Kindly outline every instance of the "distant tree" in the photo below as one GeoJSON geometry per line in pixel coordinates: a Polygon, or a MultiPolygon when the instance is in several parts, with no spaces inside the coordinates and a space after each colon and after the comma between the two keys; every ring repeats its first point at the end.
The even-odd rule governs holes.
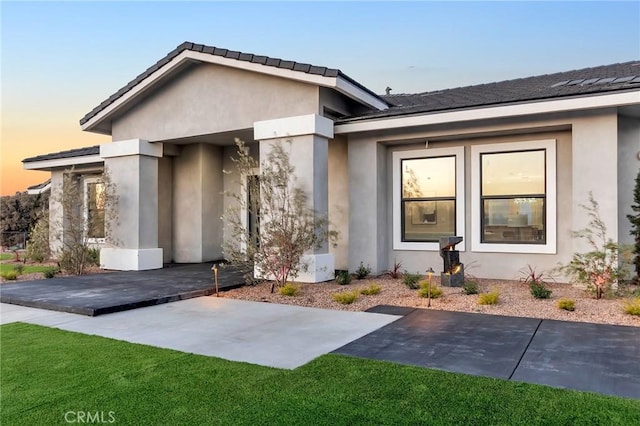
{"type": "Polygon", "coordinates": [[[2,232],[2,245],[10,247],[24,242],[24,236],[35,224],[42,209],[48,207],[49,199],[49,193],[30,195],[26,192],[17,192],[13,195],[9,196],[2,196],[0,199],[0,232],[2,232]]]}
{"type": "Polygon", "coordinates": [[[286,284],[289,279],[295,279],[300,273],[308,270],[308,265],[302,260],[305,252],[334,240],[337,236],[337,232],[329,230],[328,218],[317,214],[313,209],[309,207],[307,194],[297,185],[294,171],[283,143],[276,143],[260,164],[248,154],[243,141],[236,139],[238,149],[237,158],[233,158],[240,178],[246,180],[247,193],[228,192],[225,194],[235,200],[234,205],[226,210],[223,217],[232,237],[227,239],[224,245],[225,257],[233,264],[242,266],[249,270],[257,270],[265,277],[272,279],[271,292],[273,293],[276,285],[280,287],[286,284]],[[260,219],[258,239],[243,218],[243,213],[260,219]],[[258,179],[247,179],[259,168],[258,179]]]}
{"type": "Polygon", "coordinates": [[[100,189],[92,194],[87,190],[85,193],[85,186],[81,175],[72,168],[64,171],[62,191],[53,195],[53,199],[62,209],[62,218],[52,219],[51,230],[55,230],[51,235],[53,239],[61,243],[62,251],[57,255],[61,269],[70,274],[79,275],[84,274],[87,267],[95,260],[96,254],[92,244],[92,238],[98,235],[102,238],[109,239],[111,231],[110,224],[117,220],[116,216],[118,198],[115,186],[111,179],[109,171],[105,170],[101,175],[98,184],[100,189]]]}
{"type": "Polygon", "coordinates": [[[631,207],[634,213],[627,215],[627,217],[631,223],[632,227],[631,234],[635,237],[635,241],[633,251],[634,256],[633,260],[636,275],[635,280],[636,282],[640,283],[640,170],[639,170],[635,181],[634,194],[633,192],[634,203],[631,207]]]}

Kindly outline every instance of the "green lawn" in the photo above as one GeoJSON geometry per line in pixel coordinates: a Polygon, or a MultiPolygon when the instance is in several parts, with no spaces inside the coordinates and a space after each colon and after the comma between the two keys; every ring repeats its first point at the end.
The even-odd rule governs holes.
{"type": "Polygon", "coordinates": [[[0,261],[8,260],[16,258],[14,257],[16,256],[12,253],[0,253],[0,261]]]}
{"type": "MultiPolygon", "coordinates": [[[[50,266],[34,265],[24,265],[24,269],[22,273],[26,274],[27,273],[43,272],[48,269],[52,267],[50,266]]],[[[0,273],[3,273],[14,270],[15,268],[13,264],[0,264],[0,273]]]]}
{"type": "Polygon", "coordinates": [[[70,411],[101,412],[107,421],[110,411],[117,425],[175,424],[320,425],[388,424],[533,425],[640,425],[640,401],[464,375],[329,354],[293,371],[274,369],[111,340],[32,325],[16,323],[0,327],[1,359],[1,425],[31,425],[64,424],[64,414],[70,411]]]}

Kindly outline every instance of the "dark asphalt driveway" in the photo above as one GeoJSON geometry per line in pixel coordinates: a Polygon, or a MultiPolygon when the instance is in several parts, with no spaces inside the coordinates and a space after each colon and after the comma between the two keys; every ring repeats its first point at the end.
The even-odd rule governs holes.
{"type": "Polygon", "coordinates": [[[341,354],[439,369],[453,372],[484,376],[640,399],[640,327],[606,325],[432,310],[390,307],[376,307],[372,311],[382,313],[405,314],[402,318],[334,351],[341,354]]]}
{"type": "MultiPolygon", "coordinates": [[[[45,309],[93,316],[132,309],[196,297],[214,294],[215,288],[211,267],[213,262],[201,264],[175,265],[156,270],[101,273],[77,277],[60,277],[35,281],[4,284],[0,285],[0,302],[45,309]]],[[[227,289],[245,284],[242,275],[237,269],[227,267],[219,269],[219,288],[227,289]]]]}

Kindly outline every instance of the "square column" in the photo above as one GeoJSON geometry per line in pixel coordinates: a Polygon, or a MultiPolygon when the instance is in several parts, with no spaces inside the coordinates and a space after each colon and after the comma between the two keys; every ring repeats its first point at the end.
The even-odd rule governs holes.
{"type": "Polygon", "coordinates": [[[109,173],[118,197],[116,218],[110,222],[110,234],[106,243],[113,246],[101,248],[100,258],[101,266],[106,269],[123,270],[141,270],[158,269],[163,267],[163,251],[158,246],[158,158],[162,157],[162,144],[154,144],[138,139],[103,144],[100,148],[100,156],[105,160],[105,168],[109,173]]]}
{"type": "MultiPolygon", "coordinates": [[[[287,148],[291,165],[295,168],[296,183],[308,196],[309,207],[314,211],[317,217],[328,218],[328,139],[333,138],[333,121],[315,114],[264,121],[254,123],[254,139],[260,141],[260,157],[263,162],[275,144],[286,141],[292,142],[287,148]]],[[[334,256],[329,251],[328,243],[320,247],[311,249],[303,257],[301,261],[308,265],[308,270],[300,274],[296,279],[301,282],[319,282],[328,281],[334,279],[335,265],[334,256]]]]}

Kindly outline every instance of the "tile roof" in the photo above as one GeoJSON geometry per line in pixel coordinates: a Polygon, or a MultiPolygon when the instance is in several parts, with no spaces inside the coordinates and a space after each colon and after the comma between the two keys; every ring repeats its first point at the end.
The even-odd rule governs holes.
{"type": "Polygon", "coordinates": [[[46,181],[36,185],[29,186],[27,189],[29,191],[39,190],[44,188],[51,183],[51,179],[46,180],[46,181]]]}
{"type": "Polygon", "coordinates": [[[385,111],[372,111],[339,120],[339,123],[343,123],[375,118],[399,116],[496,105],[596,94],[634,89],[640,89],[640,60],[543,75],[485,84],[414,94],[392,94],[380,96],[392,106],[385,111]]]}
{"type": "Polygon", "coordinates": [[[99,155],[100,151],[100,145],[96,145],[94,146],[81,148],[40,155],[22,160],[23,163],[42,161],[60,159],[77,157],[84,156],[88,156],[99,155]]]}
{"type": "Polygon", "coordinates": [[[132,89],[146,78],[186,50],[203,53],[246,62],[261,64],[267,66],[290,70],[327,77],[340,77],[348,81],[371,95],[381,99],[381,97],[337,69],[286,60],[236,51],[200,44],[196,44],[189,42],[185,42],[180,45],[104,101],[80,119],[80,125],[84,124],[114,102],[132,89]]]}

